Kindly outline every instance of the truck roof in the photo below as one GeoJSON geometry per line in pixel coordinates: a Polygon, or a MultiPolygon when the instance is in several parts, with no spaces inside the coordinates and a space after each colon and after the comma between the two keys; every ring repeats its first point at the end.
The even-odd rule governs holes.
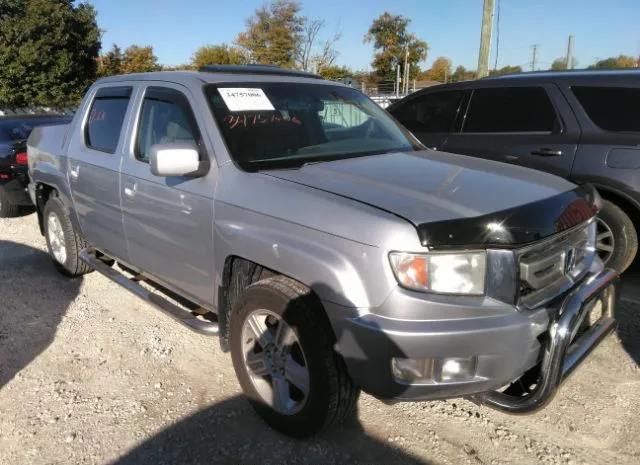
{"type": "Polygon", "coordinates": [[[286,69],[273,66],[257,65],[212,65],[203,67],[196,71],[183,70],[179,71],[163,71],[117,75],[99,79],[97,83],[102,83],[145,80],[146,81],[161,81],[188,84],[201,83],[240,82],[250,81],[259,82],[301,82],[328,83],[338,85],[343,85],[332,81],[324,80],[321,76],[303,71],[286,69]]]}

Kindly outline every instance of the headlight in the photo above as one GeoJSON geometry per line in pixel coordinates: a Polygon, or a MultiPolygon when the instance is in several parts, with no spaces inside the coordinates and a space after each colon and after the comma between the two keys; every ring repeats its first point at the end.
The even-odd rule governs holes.
{"type": "Polygon", "coordinates": [[[419,254],[392,252],[390,256],[391,265],[397,280],[402,286],[414,290],[445,294],[484,295],[486,268],[486,253],[482,252],[456,253],[439,253],[419,254]]]}

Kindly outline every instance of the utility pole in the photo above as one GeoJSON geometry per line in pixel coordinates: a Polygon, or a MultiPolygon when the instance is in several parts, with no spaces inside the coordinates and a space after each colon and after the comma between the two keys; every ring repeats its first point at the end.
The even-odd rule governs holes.
{"type": "Polygon", "coordinates": [[[538,45],[537,44],[533,44],[535,45],[532,45],[532,53],[531,70],[534,71],[535,71],[536,66],[537,62],[537,49],[538,45]]]}
{"type": "Polygon", "coordinates": [[[491,38],[493,26],[493,21],[495,0],[484,0],[482,21],[480,46],[477,73],[478,78],[484,77],[489,74],[489,60],[491,48],[491,38]]]}
{"type": "Polygon", "coordinates": [[[396,93],[396,97],[399,97],[399,93],[401,78],[400,68],[400,64],[397,65],[397,69],[396,88],[395,86],[396,93]]]}
{"type": "Polygon", "coordinates": [[[569,35],[567,52],[566,63],[566,69],[568,70],[572,69],[573,59],[573,53],[574,39],[573,35],[569,35]]]}
{"type": "Polygon", "coordinates": [[[404,73],[404,79],[403,92],[406,96],[408,94],[409,86],[409,69],[408,56],[409,58],[408,43],[405,47],[405,52],[404,73]]]}

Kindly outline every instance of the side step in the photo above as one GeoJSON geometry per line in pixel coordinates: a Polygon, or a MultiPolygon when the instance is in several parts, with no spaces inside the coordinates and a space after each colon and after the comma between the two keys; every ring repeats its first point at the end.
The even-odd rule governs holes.
{"type": "Polygon", "coordinates": [[[154,306],[159,310],[181,323],[188,328],[196,332],[206,335],[218,335],[219,331],[219,327],[218,323],[203,320],[198,318],[188,311],[183,309],[160,296],[149,291],[140,285],[138,277],[128,278],[117,270],[107,265],[97,258],[94,251],[90,249],[84,249],[79,252],[79,256],[80,260],[87,264],[92,268],[116,283],[122,286],[137,296],[154,306]]]}

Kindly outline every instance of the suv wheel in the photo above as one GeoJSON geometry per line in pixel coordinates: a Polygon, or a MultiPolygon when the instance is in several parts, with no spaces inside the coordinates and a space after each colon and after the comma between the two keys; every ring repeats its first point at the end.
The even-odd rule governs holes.
{"type": "Polygon", "coordinates": [[[44,209],[44,228],[45,236],[49,253],[57,269],[63,274],[72,277],[80,276],[91,271],[90,267],[79,259],[78,255],[81,250],[87,247],[86,241],[74,230],[71,222],[65,211],[61,202],[58,198],[52,197],[47,202],[44,209]]]}
{"type": "Polygon", "coordinates": [[[5,189],[0,188],[0,218],[4,218],[13,217],[17,216],[20,211],[20,207],[10,202],[4,190],[5,189]]]}
{"type": "Polygon", "coordinates": [[[603,199],[601,209],[597,219],[597,232],[596,249],[600,257],[606,266],[613,269],[619,273],[624,272],[632,263],[637,253],[638,241],[637,233],[632,221],[626,213],[619,207],[609,201],[603,199]]]}
{"type": "Polygon", "coordinates": [[[282,433],[294,437],[308,437],[342,421],[353,412],[358,400],[359,390],[348,375],[342,358],[333,350],[331,334],[319,304],[306,287],[295,281],[282,276],[274,276],[250,285],[235,306],[230,323],[230,346],[235,371],[244,392],[259,415],[270,425],[282,433]]]}

